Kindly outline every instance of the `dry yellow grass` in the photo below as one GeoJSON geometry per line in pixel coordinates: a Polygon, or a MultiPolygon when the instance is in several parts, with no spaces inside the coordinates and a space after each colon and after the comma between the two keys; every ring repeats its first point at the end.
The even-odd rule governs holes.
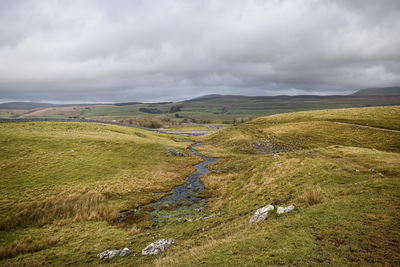
{"type": "Polygon", "coordinates": [[[45,240],[35,241],[34,242],[30,236],[29,236],[24,239],[15,241],[7,247],[1,247],[0,250],[0,259],[12,258],[17,256],[19,254],[27,253],[31,253],[45,249],[56,245],[60,242],[58,238],[49,238],[45,240]]]}
{"type": "Polygon", "coordinates": [[[323,201],[323,196],[321,188],[316,186],[310,185],[306,185],[303,193],[301,197],[308,206],[310,206],[324,202],[323,201]]]}
{"type": "Polygon", "coordinates": [[[96,191],[91,191],[80,194],[61,195],[53,197],[49,197],[41,201],[34,201],[21,210],[9,215],[0,222],[0,229],[5,230],[9,230],[18,227],[30,225],[41,225],[52,222],[57,219],[70,220],[74,221],[83,220],[101,219],[109,220],[117,217],[117,211],[107,205],[104,195],[96,191]]]}
{"type": "MultiPolygon", "coordinates": [[[[62,207],[63,202],[54,199],[79,195],[77,201],[82,201],[82,208],[78,209],[66,220],[58,219],[37,228],[38,221],[10,231],[1,231],[0,239],[3,251],[14,243],[24,243],[25,237],[31,235],[33,240],[44,241],[55,235],[59,240],[58,245],[32,253],[19,252],[16,257],[2,260],[3,265],[47,264],[60,265],[71,261],[79,265],[99,265],[103,263],[94,256],[107,249],[128,247],[137,256],[116,257],[105,263],[116,266],[170,266],[293,265],[316,266],[324,264],[336,266],[359,265],[396,265],[400,262],[399,243],[399,181],[400,174],[399,133],[334,123],[336,110],[324,112],[328,117],[314,119],[312,113],[307,113],[299,122],[294,114],[281,115],[278,119],[266,118],[262,121],[225,130],[210,137],[201,138],[210,145],[198,148],[204,154],[221,158],[209,167],[213,171],[201,178],[206,188],[201,194],[207,197],[206,208],[188,221],[146,228],[137,221],[133,221],[131,227],[119,228],[103,219],[100,211],[92,218],[86,208],[92,200],[100,209],[103,201],[116,210],[132,207],[152,200],[151,192],[177,182],[192,170],[193,158],[171,158],[162,153],[163,147],[175,144],[178,149],[184,149],[185,144],[172,142],[168,137],[147,133],[145,138],[139,138],[131,131],[121,127],[101,126],[79,127],[75,124],[50,124],[41,124],[45,131],[32,124],[3,131],[3,143],[7,153],[0,165],[9,177],[3,183],[9,191],[4,191],[1,207],[28,207],[20,204],[29,202],[35,190],[43,201],[54,198],[50,203],[62,207]],[[258,154],[245,149],[251,141],[273,139],[277,146],[301,140],[302,149],[275,154],[258,154]],[[257,209],[268,204],[279,206],[295,205],[294,212],[280,215],[270,211],[266,220],[250,226],[248,221],[257,209]],[[141,250],[150,243],[162,238],[173,238],[177,241],[157,256],[140,256],[141,250]],[[34,161],[47,162],[49,153],[60,161],[53,165],[36,166],[34,161]],[[59,187],[50,187],[55,180],[43,178],[58,177],[59,187]],[[52,138],[65,142],[61,148],[52,138]],[[95,192],[92,198],[83,196],[91,191],[95,192]],[[34,190],[26,190],[26,184],[34,186],[34,190]],[[196,220],[197,216],[211,216],[205,219],[196,220]],[[28,173],[35,183],[25,178],[28,173]],[[53,195],[45,195],[50,188],[53,195]],[[70,154],[69,149],[75,149],[76,153],[70,154]],[[71,133],[79,142],[70,138],[71,133]],[[77,164],[86,168],[74,168],[77,164]],[[68,171],[59,173],[59,168],[68,171]]],[[[395,124],[396,118],[384,119],[394,108],[388,108],[389,112],[384,109],[370,109],[367,117],[383,118],[382,124],[395,124]]],[[[366,114],[363,108],[359,114],[357,110],[339,111],[338,117],[356,118],[366,114]]],[[[46,205],[38,199],[36,205],[42,209],[46,205]]],[[[43,210],[38,216],[48,216],[43,210]]]]}

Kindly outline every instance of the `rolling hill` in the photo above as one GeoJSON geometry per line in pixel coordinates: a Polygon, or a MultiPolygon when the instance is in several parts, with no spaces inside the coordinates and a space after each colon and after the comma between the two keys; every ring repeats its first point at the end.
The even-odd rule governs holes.
{"type": "Polygon", "coordinates": [[[46,108],[50,107],[57,106],[56,104],[45,103],[27,102],[7,102],[5,103],[1,103],[0,105],[0,109],[13,109],[28,110],[40,108],[46,108]]]}
{"type": "Polygon", "coordinates": [[[345,96],[341,95],[325,96],[306,95],[290,96],[246,96],[224,95],[209,95],[175,103],[170,102],[164,103],[140,103],[132,102],[112,104],[66,105],[37,107],[37,103],[14,104],[6,103],[0,105],[0,118],[83,118],[109,121],[114,120],[139,124],[148,119],[158,120],[165,126],[184,122],[207,123],[220,123],[231,124],[248,120],[254,118],[276,114],[300,111],[356,107],[400,105],[399,86],[390,88],[368,89],[361,90],[354,94],[345,96]],[[30,104],[36,108],[28,108],[30,104]],[[171,107],[180,107],[175,109],[171,107]]]}
{"type": "Polygon", "coordinates": [[[363,89],[358,91],[353,94],[355,96],[399,96],[400,94],[400,87],[387,87],[385,88],[375,88],[363,89]]]}
{"type": "Polygon", "coordinates": [[[400,261],[400,215],[399,211],[400,203],[400,107],[371,107],[300,112],[263,117],[207,135],[192,138],[206,143],[197,149],[204,155],[220,159],[208,167],[212,171],[200,178],[206,189],[197,196],[206,200],[206,207],[191,213],[177,214],[174,206],[165,205],[159,212],[167,220],[160,224],[151,221],[145,216],[134,216],[128,221],[118,222],[119,212],[133,209],[161,198],[164,191],[183,183],[186,176],[193,171],[192,165],[201,161],[197,156],[175,157],[164,153],[167,146],[183,151],[190,144],[185,136],[160,134],[126,127],[91,123],[67,122],[34,122],[0,123],[0,140],[2,147],[0,154],[0,209],[0,265],[10,266],[31,265],[126,265],[163,266],[269,265],[398,265],[400,261]],[[175,242],[163,252],[153,256],[141,256],[142,249],[152,242],[162,238],[174,238],[175,242]],[[130,255],[101,261],[96,255],[105,250],[126,247],[133,251],[130,255]],[[275,209],[269,212],[266,219],[250,225],[249,221],[256,210],[271,203],[275,209]],[[291,213],[277,215],[276,207],[294,205],[294,209],[291,213]]]}

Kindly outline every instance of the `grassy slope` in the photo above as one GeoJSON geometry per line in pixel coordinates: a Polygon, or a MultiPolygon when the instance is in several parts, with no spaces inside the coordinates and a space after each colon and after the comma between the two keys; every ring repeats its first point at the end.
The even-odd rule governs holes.
{"type": "MultiPolygon", "coordinates": [[[[204,154],[221,157],[211,168],[216,171],[202,178],[207,190],[201,194],[209,198],[205,215],[216,215],[208,219],[168,225],[159,228],[147,229],[134,226],[128,231],[109,225],[101,215],[93,218],[82,216],[80,220],[58,219],[39,228],[34,224],[1,233],[0,240],[3,250],[19,246],[24,249],[16,257],[4,260],[4,264],[39,263],[53,263],[100,264],[94,255],[107,248],[119,248],[127,246],[138,256],[111,259],[110,264],[193,265],[223,265],[300,264],[309,265],[332,264],[336,265],[383,264],[400,265],[399,237],[400,205],[400,133],[335,123],[335,120],[399,130],[400,107],[358,109],[338,110],[285,114],[258,119],[238,127],[230,128],[209,136],[200,137],[209,144],[201,148],[204,154]],[[265,221],[249,226],[248,221],[256,209],[270,203],[277,205],[296,205],[295,211],[281,216],[271,213],[265,221]],[[144,257],[138,255],[143,247],[155,239],[174,237],[178,241],[161,255],[144,257]],[[252,148],[251,143],[268,140],[275,150],[290,143],[288,152],[273,154],[256,153],[252,148]],[[28,252],[31,247],[42,248],[36,252],[28,252]]],[[[157,152],[153,159],[141,156],[137,165],[128,163],[140,153],[147,155],[161,150],[159,143],[183,148],[186,143],[172,143],[169,138],[146,132],[146,143],[133,134],[136,130],[121,127],[74,124],[28,124],[0,124],[2,148],[6,148],[1,157],[2,178],[9,189],[2,192],[1,208],[19,207],[36,196],[30,191],[37,192],[41,199],[49,195],[63,196],[65,189],[81,194],[82,186],[103,195],[107,207],[121,207],[132,201],[146,201],[151,198],[150,192],[166,186],[167,182],[179,180],[190,170],[189,166],[196,159],[171,158],[157,152]],[[161,169],[168,163],[176,174],[175,178],[164,180],[164,169],[154,176],[154,183],[147,184],[141,177],[152,173],[151,165],[157,163],[161,169]],[[124,169],[111,175],[107,170],[108,163],[99,155],[109,152],[107,159],[113,162],[112,169],[124,169]],[[73,173],[55,182],[42,173],[47,170],[55,177],[64,177],[64,170],[73,173]],[[92,168],[78,177],[82,171],[73,172],[77,165],[92,168]],[[47,162],[44,167],[39,164],[24,165],[26,162],[47,162]],[[103,148],[105,140],[112,148],[103,148]],[[76,162],[72,160],[73,155],[80,157],[76,162]],[[29,185],[28,177],[36,177],[29,185]],[[99,154],[92,155],[99,148],[99,154]],[[111,190],[101,191],[110,186],[111,190]]]]}
{"type": "MultiPolygon", "coordinates": [[[[211,242],[193,250],[197,258],[182,255],[178,262],[192,263],[196,262],[226,264],[234,262],[239,265],[252,264],[294,264],[317,265],[323,262],[337,265],[346,264],[400,264],[399,238],[400,234],[400,194],[398,190],[400,183],[400,134],[376,129],[359,128],[352,125],[342,125],[331,122],[346,120],[372,125],[380,125],[386,128],[398,128],[400,108],[369,108],[285,114],[258,119],[240,127],[227,129],[205,138],[211,144],[203,149],[206,154],[223,157],[214,167],[223,173],[210,175],[203,180],[208,189],[209,207],[216,210],[224,209],[227,215],[226,222],[214,228],[210,236],[211,242]],[[302,140],[299,150],[277,154],[249,154],[248,143],[271,138],[277,147],[283,144],[302,140]],[[297,207],[295,212],[280,216],[273,214],[265,221],[249,228],[248,220],[256,209],[269,203],[286,206],[292,204],[297,207]],[[315,205],[306,204],[312,192],[322,197],[322,202],[315,205]]],[[[158,261],[174,263],[174,255],[158,261]]]]}
{"type": "Polygon", "coordinates": [[[10,118],[22,115],[24,113],[29,111],[27,110],[10,109],[0,109],[0,118],[10,118]]]}
{"type": "MultiPolygon", "coordinates": [[[[0,193],[0,225],[3,230],[0,235],[0,241],[4,251],[11,248],[11,243],[20,242],[31,236],[37,244],[53,236],[58,239],[58,245],[50,250],[55,255],[67,253],[72,258],[72,252],[64,247],[72,249],[77,243],[84,247],[79,252],[90,251],[95,245],[103,248],[114,244],[113,233],[123,231],[109,226],[106,221],[115,219],[119,210],[128,209],[155,199],[151,192],[168,190],[172,185],[183,183],[183,178],[192,171],[192,165],[199,160],[195,157],[183,158],[168,156],[163,152],[164,146],[172,146],[183,149],[189,144],[173,142],[172,136],[161,135],[137,129],[106,125],[78,123],[57,123],[36,122],[32,123],[0,123],[0,140],[2,149],[0,155],[1,182],[0,193]],[[89,233],[93,238],[93,242],[81,243],[89,233]],[[81,227],[88,232],[75,231],[81,227]],[[140,137],[134,133],[141,133],[146,137],[140,137]]],[[[27,247],[26,243],[20,247],[27,247]]]]}

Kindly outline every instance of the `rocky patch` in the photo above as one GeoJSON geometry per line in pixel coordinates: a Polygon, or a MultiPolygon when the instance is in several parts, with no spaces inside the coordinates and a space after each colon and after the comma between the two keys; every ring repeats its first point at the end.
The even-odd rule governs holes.
{"type": "Polygon", "coordinates": [[[274,206],[270,205],[263,207],[258,209],[252,217],[249,222],[250,225],[256,222],[262,221],[263,220],[267,217],[268,213],[268,211],[274,210],[274,206]]]}
{"type": "Polygon", "coordinates": [[[127,248],[125,248],[121,250],[107,250],[97,255],[100,259],[109,259],[113,258],[118,255],[121,257],[125,256],[130,254],[130,250],[127,248]]]}
{"type": "Polygon", "coordinates": [[[161,239],[157,241],[150,244],[142,250],[142,255],[146,256],[147,255],[156,255],[160,252],[163,252],[165,249],[167,247],[175,242],[175,240],[171,238],[167,239],[161,239]]]}
{"type": "Polygon", "coordinates": [[[165,148],[164,152],[173,156],[177,156],[184,157],[188,155],[176,149],[171,147],[166,147],[168,148],[165,148]]]}
{"type": "Polygon", "coordinates": [[[278,207],[277,210],[277,214],[281,214],[286,213],[293,211],[295,207],[292,205],[291,205],[287,207],[278,207]]]}

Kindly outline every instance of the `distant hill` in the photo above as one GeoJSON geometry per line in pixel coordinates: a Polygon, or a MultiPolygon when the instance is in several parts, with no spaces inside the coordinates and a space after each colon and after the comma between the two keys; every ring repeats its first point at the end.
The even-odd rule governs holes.
{"type": "Polygon", "coordinates": [[[219,123],[232,123],[275,114],[309,110],[331,109],[356,107],[385,106],[400,105],[400,87],[365,89],[349,95],[330,95],[326,96],[316,95],[305,95],[251,96],[210,94],[188,100],[177,102],[145,103],[133,102],[126,102],[110,104],[57,104],[26,102],[13,102],[0,104],[0,118],[81,118],[103,120],[112,120],[141,123],[150,118],[163,119],[170,122],[219,123]],[[171,107],[179,105],[179,111],[171,112],[171,107]]]}
{"type": "Polygon", "coordinates": [[[0,108],[3,109],[22,109],[27,110],[39,108],[46,108],[50,107],[57,106],[56,104],[45,103],[29,102],[8,102],[0,104],[0,108]]]}
{"type": "Polygon", "coordinates": [[[211,95],[206,95],[198,97],[188,100],[183,101],[183,102],[187,102],[204,101],[212,100],[225,99],[231,99],[229,100],[236,99],[245,99],[249,98],[249,96],[235,95],[227,95],[213,94],[209,94],[211,95]]]}
{"type": "Polygon", "coordinates": [[[297,95],[291,96],[287,95],[267,96],[254,96],[232,95],[226,95],[212,94],[210,95],[206,95],[183,101],[184,102],[197,102],[228,101],[232,102],[245,101],[257,101],[280,100],[284,100],[307,99],[321,99],[340,98],[344,98],[348,96],[344,95],[330,95],[326,96],[314,95],[297,95]]]}
{"type": "Polygon", "coordinates": [[[314,98],[318,99],[319,98],[323,99],[336,98],[345,98],[349,96],[361,96],[359,97],[367,96],[365,97],[372,96],[400,96],[400,87],[385,87],[383,88],[374,88],[362,89],[352,94],[348,95],[330,95],[326,96],[314,95],[297,95],[291,96],[287,95],[267,96],[254,96],[232,95],[225,95],[215,94],[205,95],[188,100],[182,102],[212,101],[215,100],[221,101],[222,100],[228,101],[251,100],[283,99],[296,99],[305,98],[309,99],[314,98]]]}
{"type": "Polygon", "coordinates": [[[383,88],[376,88],[362,89],[351,95],[356,96],[400,96],[400,87],[387,87],[383,88]]]}
{"type": "Polygon", "coordinates": [[[118,106],[127,106],[131,105],[142,104],[141,102],[123,102],[119,103],[116,103],[113,105],[118,106]]]}

